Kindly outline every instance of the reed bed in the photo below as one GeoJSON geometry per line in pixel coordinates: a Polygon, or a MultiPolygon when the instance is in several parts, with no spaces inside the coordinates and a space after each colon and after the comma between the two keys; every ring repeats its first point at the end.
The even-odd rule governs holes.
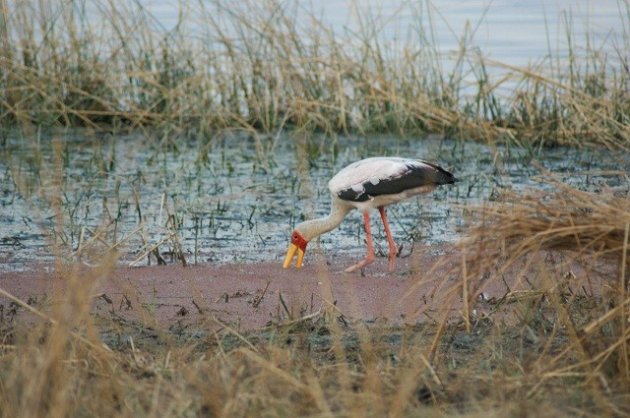
{"type": "MultiPolygon", "coordinates": [[[[586,45],[577,45],[569,19],[566,24],[568,50],[552,51],[529,68],[517,68],[485,58],[474,46],[474,37],[468,31],[462,34],[461,47],[455,55],[445,57],[431,40],[431,7],[404,3],[404,12],[416,16],[415,25],[394,44],[381,32],[384,18],[370,11],[360,17],[360,31],[335,32],[314,14],[292,3],[243,1],[237,6],[220,0],[179,4],[179,20],[173,29],[164,29],[141,5],[116,0],[89,2],[83,0],[39,2],[32,0],[11,2],[0,1],[0,78],[0,121],[3,126],[79,126],[107,130],[156,129],[159,133],[207,137],[227,128],[254,132],[275,132],[285,129],[331,134],[350,133],[440,134],[451,137],[534,146],[559,144],[602,145],[611,148],[627,148],[628,140],[630,35],[622,28],[610,38],[614,48],[595,47],[587,38],[586,45]],[[501,76],[490,76],[489,68],[501,68],[501,76]]],[[[620,11],[630,17],[628,1],[620,1],[620,11]]]]}

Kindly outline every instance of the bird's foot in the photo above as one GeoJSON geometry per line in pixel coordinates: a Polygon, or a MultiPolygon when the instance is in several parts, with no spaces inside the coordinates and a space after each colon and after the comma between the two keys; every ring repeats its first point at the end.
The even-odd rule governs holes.
{"type": "Polygon", "coordinates": [[[396,271],[396,260],[395,256],[390,256],[389,259],[388,269],[389,273],[392,273],[396,271]]]}
{"type": "Polygon", "coordinates": [[[364,267],[370,264],[374,261],[374,257],[368,257],[363,260],[349,267],[344,270],[346,273],[351,273],[364,267]]]}

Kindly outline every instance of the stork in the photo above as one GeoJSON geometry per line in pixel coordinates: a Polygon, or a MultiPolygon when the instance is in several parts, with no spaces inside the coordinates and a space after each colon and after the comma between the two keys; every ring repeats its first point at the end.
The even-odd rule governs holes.
{"type": "Polygon", "coordinates": [[[456,183],[457,179],[449,172],[435,164],[420,160],[392,157],[372,157],[355,162],[342,169],[329,181],[328,186],[332,196],[331,210],[329,216],[300,223],[294,229],[283,267],[288,268],[297,253],[296,267],[301,268],[307,245],[314,238],[337,227],[352,208],[362,211],[365,226],[367,249],[367,255],[364,259],[349,267],[344,271],[353,272],[374,262],[375,256],[369,216],[370,209],[378,208],[383,224],[389,247],[389,261],[388,268],[390,272],[395,271],[397,250],[386,215],[386,206],[433,190],[440,185],[456,183]]]}

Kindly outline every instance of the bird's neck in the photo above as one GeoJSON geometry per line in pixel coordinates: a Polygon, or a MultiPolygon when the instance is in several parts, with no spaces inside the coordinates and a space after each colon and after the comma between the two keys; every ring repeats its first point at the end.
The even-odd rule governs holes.
{"type": "Polygon", "coordinates": [[[337,227],[342,221],[346,215],[352,208],[339,202],[333,198],[330,214],[325,217],[312,220],[301,223],[295,228],[300,231],[307,241],[311,240],[322,234],[327,232],[337,227]]]}

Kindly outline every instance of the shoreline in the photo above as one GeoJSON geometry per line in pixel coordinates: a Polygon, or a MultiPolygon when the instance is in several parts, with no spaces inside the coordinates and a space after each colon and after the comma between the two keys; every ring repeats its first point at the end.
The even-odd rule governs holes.
{"type": "MultiPolygon", "coordinates": [[[[463,319],[462,281],[458,271],[462,253],[453,246],[443,246],[436,252],[436,246],[423,246],[409,257],[398,260],[398,271],[393,274],[387,273],[387,259],[379,258],[362,273],[348,274],[342,270],[352,260],[337,256],[331,261],[314,258],[303,269],[285,269],[277,262],[184,266],[178,265],[105,268],[70,268],[64,271],[46,272],[41,269],[3,274],[0,278],[0,288],[43,311],[54,311],[66,300],[79,294],[92,299],[91,310],[94,315],[118,317],[148,326],[167,329],[174,324],[212,331],[228,325],[239,331],[254,331],[273,325],[281,325],[330,309],[346,319],[400,325],[414,325],[446,316],[463,319]]],[[[520,266],[512,267],[515,273],[501,283],[497,280],[474,280],[469,283],[469,316],[478,317],[495,308],[491,305],[528,297],[540,297],[552,283],[546,283],[545,274],[537,274],[544,266],[548,271],[571,280],[570,288],[597,296],[606,282],[605,274],[594,275],[576,263],[565,260],[558,263],[564,256],[559,253],[546,252],[534,256],[538,259],[525,270],[520,266]]],[[[8,305],[8,300],[0,296],[0,304],[8,305]]]]}

